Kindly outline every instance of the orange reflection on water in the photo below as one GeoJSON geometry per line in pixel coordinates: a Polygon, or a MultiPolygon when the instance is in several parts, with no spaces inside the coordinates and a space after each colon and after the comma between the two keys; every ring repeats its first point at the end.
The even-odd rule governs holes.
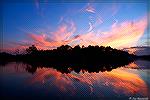
{"type": "MultiPolygon", "coordinates": [[[[71,91],[71,93],[75,93],[78,89],[78,87],[74,84],[77,83],[78,83],[86,85],[89,87],[90,93],[92,93],[96,90],[94,87],[94,85],[98,85],[96,86],[100,88],[102,87],[107,89],[109,89],[105,87],[109,87],[113,88],[113,92],[116,94],[120,94],[121,93],[127,95],[135,94],[139,94],[145,96],[147,95],[147,86],[145,82],[141,78],[139,75],[128,71],[127,68],[121,68],[112,70],[114,71],[108,72],[91,73],[85,72],[83,75],[82,71],[79,75],[73,72],[68,74],[63,74],[60,72],[54,69],[50,68],[38,68],[37,71],[30,80],[31,83],[33,84],[37,82],[40,83],[45,84],[42,82],[49,82],[50,86],[55,86],[63,92],[71,91]],[[47,81],[50,79],[52,81],[47,81]]],[[[104,93],[99,93],[102,94],[104,93]]],[[[101,90],[100,92],[102,92],[101,90]]]]}
{"type": "Polygon", "coordinates": [[[121,69],[117,69],[119,70],[114,70],[111,72],[107,72],[105,76],[107,81],[110,83],[108,84],[114,87],[114,91],[118,93],[119,93],[120,90],[126,94],[133,94],[140,93],[142,95],[146,96],[147,94],[147,88],[146,84],[137,74],[126,71],[125,72],[123,68],[123,70],[121,69]]]}
{"type": "Polygon", "coordinates": [[[30,81],[31,84],[38,83],[42,83],[43,84],[48,81],[48,79],[53,77],[53,79],[51,81],[50,85],[54,85],[60,89],[62,91],[67,91],[67,89],[70,89],[69,86],[73,87],[72,86],[72,81],[68,78],[70,77],[65,77],[65,74],[62,74],[62,73],[55,70],[56,69],[48,68],[38,68],[36,72],[33,76],[31,80],[30,81]],[[68,88],[65,87],[66,85],[67,87],[68,88]]]}

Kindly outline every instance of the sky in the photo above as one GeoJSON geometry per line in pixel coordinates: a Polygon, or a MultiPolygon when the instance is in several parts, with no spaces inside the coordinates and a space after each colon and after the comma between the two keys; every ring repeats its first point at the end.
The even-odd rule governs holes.
{"type": "Polygon", "coordinates": [[[147,0],[128,0],[124,1],[122,0],[118,2],[109,0],[110,1],[96,0],[98,1],[90,0],[91,1],[86,0],[80,1],[75,0],[71,1],[63,0],[59,1],[51,0],[29,0],[28,2],[18,1],[11,2],[6,0],[2,5],[2,20],[3,24],[2,31],[2,35],[1,50],[10,50],[23,49],[28,47],[34,44],[38,49],[53,49],[59,46],[64,45],[70,45],[73,47],[77,45],[83,46],[93,45],[106,46],[110,46],[114,48],[123,48],[137,46],[148,46],[148,15],[150,15],[148,8],[148,4],[147,0]]]}

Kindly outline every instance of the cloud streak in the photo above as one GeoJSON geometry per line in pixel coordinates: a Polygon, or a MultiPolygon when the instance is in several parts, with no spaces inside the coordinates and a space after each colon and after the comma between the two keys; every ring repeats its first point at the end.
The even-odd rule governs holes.
{"type": "Polygon", "coordinates": [[[89,4],[88,5],[85,10],[90,13],[96,13],[94,7],[89,4]]]}
{"type": "Polygon", "coordinates": [[[92,31],[93,30],[93,26],[91,22],[89,22],[89,27],[88,32],[92,31]]]}
{"type": "Polygon", "coordinates": [[[74,38],[72,37],[74,32],[76,31],[76,29],[75,24],[71,21],[69,22],[65,23],[67,24],[62,24],[62,25],[58,27],[57,31],[52,32],[48,34],[36,34],[30,33],[28,34],[29,38],[33,41],[31,41],[32,43],[37,45],[38,47],[39,48],[44,49],[55,48],[62,45],[68,44],[73,41],[73,40],[77,38],[78,37],[74,38]]]}
{"type": "Polygon", "coordinates": [[[141,19],[133,23],[134,22],[127,21],[120,23],[117,22],[113,24],[112,25],[109,31],[97,33],[92,32],[84,34],[81,36],[80,37],[81,42],[79,43],[82,45],[99,45],[110,46],[116,48],[120,48],[131,46],[135,44],[136,44],[136,43],[140,38],[141,37],[142,37],[147,26],[147,18],[145,17],[141,19]]]}
{"type": "Polygon", "coordinates": [[[107,31],[100,31],[98,32],[92,31],[94,26],[90,25],[88,32],[77,34],[79,35],[75,35],[75,33],[77,29],[75,23],[72,21],[67,21],[59,26],[56,31],[48,33],[49,34],[44,33],[42,34],[28,33],[28,40],[23,40],[21,45],[19,42],[17,46],[17,48],[19,44],[21,49],[22,48],[26,47],[30,44],[34,44],[40,49],[53,49],[59,46],[69,44],[72,46],[78,45],[82,46],[82,45],[86,46],[91,45],[97,45],[102,46],[100,45],[106,46],[110,46],[114,48],[122,48],[132,46],[134,46],[141,37],[142,37],[147,26],[147,19],[148,18],[144,17],[143,18],[133,22],[129,21],[122,22],[120,23],[117,21],[111,25],[109,30],[107,31]]]}

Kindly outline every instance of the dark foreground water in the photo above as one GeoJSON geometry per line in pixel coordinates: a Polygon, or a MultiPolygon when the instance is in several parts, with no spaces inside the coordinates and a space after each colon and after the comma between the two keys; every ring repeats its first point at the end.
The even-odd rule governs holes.
{"type": "Polygon", "coordinates": [[[56,99],[82,99],[80,100],[87,99],[111,99],[109,100],[115,99],[138,100],[138,98],[145,99],[143,100],[148,100],[148,99],[150,92],[150,74],[149,76],[150,70],[150,62],[146,61],[142,61],[140,60],[135,62],[134,62],[126,66],[118,68],[108,72],[107,71],[103,72],[100,71],[99,73],[93,72],[95,73],[89,73],[84,70],[82,70],[78,73],[77,74],[74,70],[70,73],[66,74],[67,73],[62,73],[52,68],[46,68],[43,66],[39,66],[43,68],[37,68],[37,70],[33,73],[32,73],[26,68],[29,67],[33,67],[26,64],[13,62],[7,64],[0,67],[0,94],[1,100],[6,99],[20,99],[18,100],[27,99],[32,99],[36,100],[40,99],[44,100],[47,99],[51,100],[56,99]]]}

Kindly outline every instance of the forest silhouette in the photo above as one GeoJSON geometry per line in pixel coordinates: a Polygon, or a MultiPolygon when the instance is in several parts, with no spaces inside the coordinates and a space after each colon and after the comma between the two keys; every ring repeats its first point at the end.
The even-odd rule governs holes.
{"type": "Polygon", "coordinates": [[[18,53],[14,55],[5,52],[1,52],[0,55],[0,64],[3,65],[9,62],[22,62],[32,66],[26,68],[28,72],[34,73],[36,71],[37,67],[43,67],[41,66],[48,67],[52,67],[62,72],[63,73],[68,73],[72,71],[73,70],[78,73],[82,70],[85,70],[89,72],[110,71],[115,68],[122,66],[124,66],[134,61],[135,57],[135,55],[129,53],[121,50],[114,49],[109,46],[106,47],[102,46],[93,46],[89,45],[88,47],[84,47],[84,46],[81,47],[78,45],[73,48],[71,46],[67,45],[63,45],[59,47],[56,48],[58,49],[48,50],[38,50],[34,44],[26,49],[26,52],[21,54],[18,53]]]}

